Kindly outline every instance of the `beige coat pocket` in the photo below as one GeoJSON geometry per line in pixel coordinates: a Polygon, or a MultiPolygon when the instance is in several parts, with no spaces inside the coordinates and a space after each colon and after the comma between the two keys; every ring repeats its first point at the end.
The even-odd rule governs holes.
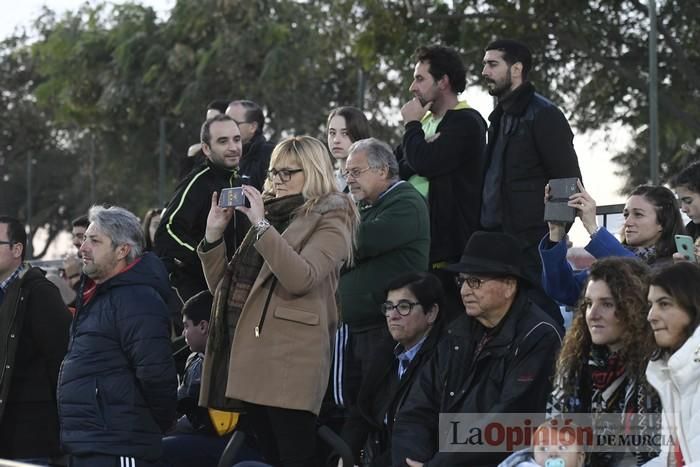
{"type": "Polygon", "coordinates": [[[276,307],[274,313],[274,317],[307,325],[318,325],[320,321],[319,317],[317,314],[298,309],[282,307],[276,307]]]}

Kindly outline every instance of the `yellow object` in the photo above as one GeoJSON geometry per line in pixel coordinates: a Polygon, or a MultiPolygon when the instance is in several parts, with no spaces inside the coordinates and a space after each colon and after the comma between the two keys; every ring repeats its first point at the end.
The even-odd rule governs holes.
{"type": "Polygon", "coordinates": [[[239,417],[239,413],[235,412],[227,412],[209,408],[208,411],[211,422],[219,436],[223,436],[232,432],[237,425],[239,417]]]}

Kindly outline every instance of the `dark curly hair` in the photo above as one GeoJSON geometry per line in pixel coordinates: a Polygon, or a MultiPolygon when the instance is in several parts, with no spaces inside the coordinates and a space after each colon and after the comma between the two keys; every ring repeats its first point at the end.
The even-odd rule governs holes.
{"type": "Polygon", "coordinates": [[[670,184],[673,188],[684,187],[690,191],[697,193],[700,193],[700,161],[695,161],[683,169],[671,179],[670,184]]]}
{"type": "MultiPolygon", "coordinates": [[[[663,186],[657,185],[639,185],[631,192],[629,196],[642,196],[650,203],[654,206],[658,224],[662,227],[661,235],[655,246],[656,250],[656,254],[658,258],[671,257],[676,250],[674,236],[678,234],[684,234],[685,230],[679,206],[676,198],[672,191],[663,186]]],[[[621,234],[621,243],[626,244],[625,236],[621,234]]]]}
{"type": "MultiPolygon", "coordinates": [[[[610,289],[615,306],[615,315],[623,325],[622,347],[619,353],[621,361],[625,361],[625,369],[630,376],[639,379],[643,379],[648,361],[654,351],[655,342],[652,331],[646,320],[647,312],[647,293],[650,276],[650,268],[637,258],[610,257],[598,260],[592,265],[587,282],[594,281],[604,281],[610,289]]],[[[571,327],[567,332],[556,364],[556,373],[566,394],[574,394],[579,382],[579,378],[592,350],[593,344],[586,320],[587,305],[584,287],[571,327]]]]}
{"type": "Polygon", "coordinates": [[[452,91],[456,94],[463,92],[466,86],[466,68],[462,59],[458,52],[454,49],[448,47],[437,45],[433,45],[428,47],[419,47],[415,52],[415,59],[420,62],[429,62],[429,72],[436,81],[440,80],[443,76],[447,76],[449,80],[452,91]]]}

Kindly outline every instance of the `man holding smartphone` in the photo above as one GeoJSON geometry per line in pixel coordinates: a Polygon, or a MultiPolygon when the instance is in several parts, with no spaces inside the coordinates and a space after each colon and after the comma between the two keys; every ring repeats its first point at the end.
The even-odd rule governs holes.
{"type": "MultiPolygon", "coordinates": [[[[213,191],[221,192],[222,188],[239,187],[242,183],[238,170],[242,154],[242,145],[239,127],[231,117],[221,114],[209,119],[203,124],[200,136],[203,151],[207,159],[205,164],[193,172],[179,184],[174,195],[163,212],[162,219],[155,236],[155,251],[165,263],[170,274],[171,283],[183,303],[198,292],[207,288],[200,261],[196,253],[196,246],[203,238],[213,191]]],[[[249,226],[246,217],[237,212],[224,234],[227,252],[233,253],[249,226]]]]}

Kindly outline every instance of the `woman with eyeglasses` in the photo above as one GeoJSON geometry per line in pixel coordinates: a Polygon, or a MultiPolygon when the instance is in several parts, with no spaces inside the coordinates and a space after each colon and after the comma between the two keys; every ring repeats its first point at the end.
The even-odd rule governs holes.
{"type": "Polygon", "coordinates": [[[329,376],[332,345],[338,319],[335,295],[341,266],[352,261],[354,233],[358,222],[358,212],[350,198],[337,190],[328,152],[321,142],[308,136],[286,138],[276,146],[272,154],[268,179],[262,194],[253,187],[244,185],[243,191],[251,207],[235,207],[247,216],[252,226],[230,262],[226,264],[225,245],[222,241],[223,233],[233,214],[233,208],[220,208],[214,192],[204,238],[198,249],[209,288],[215,295],[203,369],[200,403],[210,408],[244,410],[246,422],[258,441],[266,462],[278,466],[313,466],[317,418],[329,376]]]}
{"type": "Polygon", "coordinates": [[[648,298],[650,306],[647,318],[653,332],[657,349],[647,367],[646,374],[651,385],[657,390],[662,402],[664,433],[671,436],[672,446],[665,445],[658,457],[646,465],[662,466],[671,465],[700,466],[700,266],[687,262],[682,262],[662,270],[651,277],[648,298]]]}
{"type": "Polygon", "coordinates": [[[422,366],[432,355],[441,334],[443,319],[441,313],[444,300],[444,292],[439,279],[432,274],[412,272],[402,275],[391,281],[386,288],[386,300],[381,307],[389,332],[396,343],[394,350],[376,356],[370,364],[347,422],[343,428],[342,436],[352,449],[356,465],[391,466],[391,436],[394,418],[409,392],[422,366]]]}
{"type": "Polygon", "coordinates": [[[336,180],[341,191],[347,191],[347,180],[343,175],[349,154],[348,150],[355,141],[371,137],[369,123],[365,115],[360,109],[349,106],[345,106],[336,108],[329,113],[327,124],[327,141],[329,150],[337,166],[335,173],[336,180]]]}
{"type": "MultiPolygon", "coordinates": [[[[617,240],[606,228],[597,224],[596,215],[596,202],[579,181],[580,192],[569,197],[568,206],[576,208],[576,215],[590,235],[590,240],[585,249],[596,258],[616,256],[640,258],[654,269],[670,264],[672,256],[676,250],[674,235],[684,233],[683,222],[675,195],[667,187],[652,185],[641,185],[635,188],[626,201],[623,212],[624,222],[621,234],[621,240],[617,240]]],[[[565,224],[550,222],[548,235],[543,238],[539,246],[539,250],[543,268],[543,288],[552,299],[561,304],[574,307],[579,297],[588,274],[587,270],[574,272],[566,257],[568,251],[565,224]]]]}
{"type": "MultiPolygon", "coordinates": [[[[656,393],[646,380],[645,371],[647,363],[654,349],[652,332],[646,322],[647,294],[650,269],[639,259],[615,257],[596,261],[592,266],[572,324],[566,335],[557,361],[553,390],[548,408],[549,416],[558,416],[564,413],[591,413],[595,436],[619,435],[617,428],[632,426],[636,428],[635,433],[622,433],[654,436],[659,433],[659,420],[654,416],[660,409],[660,402],[656,393]],[[604,417],[611,417],[613,425],[603,423],[604,417]]],[[[597,467],[628,465],[641,465],[657,454],[650,452],[605,452],[600,448],[591,453],[587,465],[597,467]]]]}

